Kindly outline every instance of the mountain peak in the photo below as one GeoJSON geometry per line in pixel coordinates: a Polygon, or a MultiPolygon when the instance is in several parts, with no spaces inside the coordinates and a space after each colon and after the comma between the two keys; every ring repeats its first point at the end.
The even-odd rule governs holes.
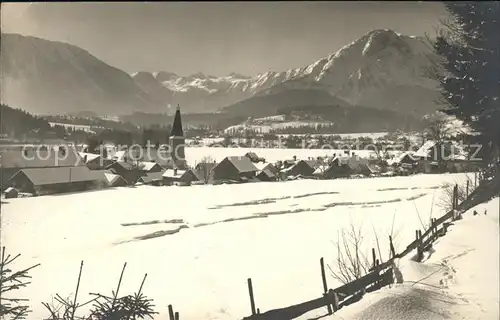
{"type": "Polygon", "coordinates": [[[381,51],[389,49],[394,48],[401,52],[406,53],[412,52],[410,46],[405,39],[398,33],[392,30],[386,29],[380,29],[369,32],[365,37],[363,37],[366,42],[362,52],[362,56],[370,56],[379,54],[381,51]]]}
{"type": "Polygon", "coordinates": [[[234,78],[243,79],[247,79],[251,78],[250,76],[246,76],[238,73],[232,72],[227,76],[234,78]]]}
{"type": "Polygon", "coordinates": [[[197,72],[197,73],[192,74],[188,76],[187,77],[187,78],[198,79],[207,79],[211,77],[209,76],[208,76],[201,72],[197,72]]]}
{"type": "Polygon", "coordinates": [[[157,72],[154,72],[153,75],[157,80],[157,81],[162,82],[178,78],[179,77],[176,73],[165,71],[161,71],[157,72]]]}
{"type": "Polygon", "coordinates": [[[369,36],[376,35],[385,35],[400,36],[401,34],[391,29],[375,29],[365,34],[369,36]]]}

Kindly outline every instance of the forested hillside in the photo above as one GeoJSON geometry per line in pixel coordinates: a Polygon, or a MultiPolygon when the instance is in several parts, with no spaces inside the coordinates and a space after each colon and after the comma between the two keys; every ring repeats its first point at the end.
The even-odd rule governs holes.
{"type": "Polygon", "coordinates": [[[3,138],[10,138],[28,135],[36,136],[35,135],[43,136],[54,132],[49,123],[46,119],[40,117],[34,116],[27,112],[20,109],[14,109],[6,105],[0,104],[0,132],[3,138]]]}

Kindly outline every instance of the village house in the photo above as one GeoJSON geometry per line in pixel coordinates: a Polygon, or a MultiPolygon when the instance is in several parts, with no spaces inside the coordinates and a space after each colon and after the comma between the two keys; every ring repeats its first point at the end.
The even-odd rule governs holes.
{"type": "Polygon", "coordinates": [[[438,142],[430,140],[424,143],[413,155],[415,159],[422,160],[426,160],[432,162],[439,162],[444,160],[451,155],[453,151],[452,149],[453,147],[451,143],[445,142],[438,142]]]}
{"type": "Polygon", "coordinates": [[[327,179],[340,178],[347,177],[355,175],[359,175],[370,176],[378,174],[381,170],[377,166],[369,164],[369,159],[361,158],[355,155],[347,156],[339,155],[334,155],[334,158],[329,160],[328,164],[319,166],[314,172],[314,175],[327,179]]]}
{"type": "Polygon", "coordinates": [[[417,164],[417,157],[415,156],[410,152],[403,152],[401,153],[390,160],[390,164],[393,166],[401,166],[410,169],[414,168],[417,164]]]}
{"type": "Polygon", "coordinates": [[[149,173],[153,173],[162,172],[163,170],[163,168],[157,163],[156,162],[142,161],[143,162],[139,162],[138,164],[140,171],[142,171],[143,174],[149,173]]]}
{"type": "Polygon", "coordinates": [[[369,176],[373,173],[371,168],[369,166],[369,160],[364,158],[362,158],[354,155],[352,156],[347,158],[343,160],[341,158],[340,162],[348,166],[351,171],[352,176],[353,175],[360,175],[369,176]]]}
{"type": "Polygon", "coordinates": [[[113,161],[104,158],[100,155],[98,154],[79,152],[79,154],[85,164],[89,169],[94,170],[101,170],[112,163],[113,161]]]}
{"type": "Polygon", "coordinates": [[[164,172],[162,176],[164,185],[170,185],[189,186],[194,182],[199,180],[198,176],[191,169],[183,170],[178,169],[174,168],[175,169],[168,169],[164,172]]]}
{"type": "Polygon", "coordinates": [[[24,193],[30,193],[36,195],[40,195],[57,193],[82,191],[86,190],[99,188],[104,178],[101,172],[94,172],[85,166],[79,166],[75,167],[63,167],[29,168],[21,169],[5,183],[10,187],[12,187],[24,193]]]}
{"type": "Polygon", "coordinates": [[[106,169],[112,172],[111,173],[119,175],[126,181],[128,185],[134,185],[139,179],[143,174],[139,169],[138,165],[128,162],[120,161],[117,161],[109,165],[106,169]]]}
{"type": "Polygon", "coordinates": [[[239,182],[256,181],[256,176],[258,170],[248,157],[242,156],[244,157],[231,156],[233,157],[227,157],[225,158],[213,168],[214,180],[227,181],[235,181],[239,182]]]}
{"type": "Polygon", "coordinates": [[[5,190],[4,195],[6,199],[13,198],[17,198],[19,194],[18,190],[12,187],[10,187],[5,190]]]}
{"type": "Polygon", "coordinates": [[[315,170],[318,168],[319,164],[317,161],[313,160],[299,160],[293,165],[289,167],[282,170],[281,171],[282,176],[287,177],[296,177],[300,176],[305,177],[312,177],[315,170]]]}
{"type": "Polygon", "coordinates": [[[417,171],[425,173],[459,172],[471,172],[476,170],[479,166],[479,161],[474,161],[469,159],[466,151],[454,145],[450,142],[443,142],[427,141],[418,151],[414,153],[414,157],[418,159],[417,166],[417,171]]]}
{"type": "Polygon", "coordinates": [[[32,148],[5,150],[1,152],[0,159],[0,172],[2,190],[5,183],[15,174],[21,169],[30,168],[43,168],[64,167],[85,166],[85,164],[75,148],[71,146],[63,146],[55,148],[42,148],[39,146],[35,146],[32,148]]]}
{"type": "Polygon", "coordinates": [[[163,179],[163,175],[165,171],[161,170],[163,171],[149,172],[145,173],[144,175],[139,178],[138,183],[144,184],[146,185],[161,186],[164,184],[163,179]]]}
{"type": "Polygon", "coordinates": [[[127,181],[122,177],[120,175],[114,174],[110,172],[104,172],[104,174],[106,186],[111,187],[120,187],[127,186],[127,181]]]}
{"type": "Polygon", "coordinates": [[[273,164],[269,163],[254,163],[254,166],[259,170],[257,173],[257,179],[261,181],[275,181],[279,179],[279,170],[273,164]]]}

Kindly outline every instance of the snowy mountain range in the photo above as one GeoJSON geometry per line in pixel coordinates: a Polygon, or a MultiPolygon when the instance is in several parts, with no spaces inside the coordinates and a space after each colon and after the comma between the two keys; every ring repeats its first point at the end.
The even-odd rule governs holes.
{"type": "MultiPolygon", "coordinates": [[[[425,71],[432,66],[430,49],[423,38],[402,35],[390,30],[375,30],[328,56],[302,68],[291,69],[281,72],[268,72],[251,77],[232,74],[225,77],[216,77],[197,74],[185,77],[165,72],[151,73],[139,72],[132,75],[137,84],[146,91],[157,94],[165,99],[173,98],[194,111],[203,112],[219,110],[223,106],[222,110],[252,115],[256,107],[261,106],[268,100],[276,108],[290,105],[291,96],[303,96],[301,103],[311,103],[317,105],[316,100],[321,100],[321,104],[361,105],[381,109],[389,109],[404,113],[423,114],[436,110],[437,83],[426,76],[425,71]]],[[[275,110],[269,110],[268,114],[258,114],[264,116],[271,115],[275,110]]]]}
{"type": "Polygon", "coordinates": [[[422,38],[401,35],[391,30],[375,30],[324,58],[304,67],[278,72],[270,71],[250,77],[233,73],[223,77],[216,77],[199,73],[187,76],[182,76],[168,71],[127,73],[108,65],[84,50],[68,44],[12,34],[2,34],[2,101],[14,107],[22,108],[35,113],[53,113],[88,111],[109,115],[126,114],[133,112],[159,113],[164,112],[168,104],[181,104],[185,113],[231,112],[241,116],[267,116],[276,114],[276,110],[284,107],[323,106],[332,105],[349,106],[358,105],[420,115],[436,110],[437,84],[424,75],[425,69],[431,66],[430,51],[422,38]]]}

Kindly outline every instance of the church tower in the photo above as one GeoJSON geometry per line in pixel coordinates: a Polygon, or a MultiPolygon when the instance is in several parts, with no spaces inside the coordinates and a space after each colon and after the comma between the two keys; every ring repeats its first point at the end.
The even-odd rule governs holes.
{"type": "Polygon", "coordinates": [[[182,127],[182,123],[181,119],[180,108],[178,104],[177,106],[173,124],[172,129],[169,140],[170,148],[170,153],[171,157],[174,167],[182,170],[187,168],[185,157],[185,140],[182,127]]]}

